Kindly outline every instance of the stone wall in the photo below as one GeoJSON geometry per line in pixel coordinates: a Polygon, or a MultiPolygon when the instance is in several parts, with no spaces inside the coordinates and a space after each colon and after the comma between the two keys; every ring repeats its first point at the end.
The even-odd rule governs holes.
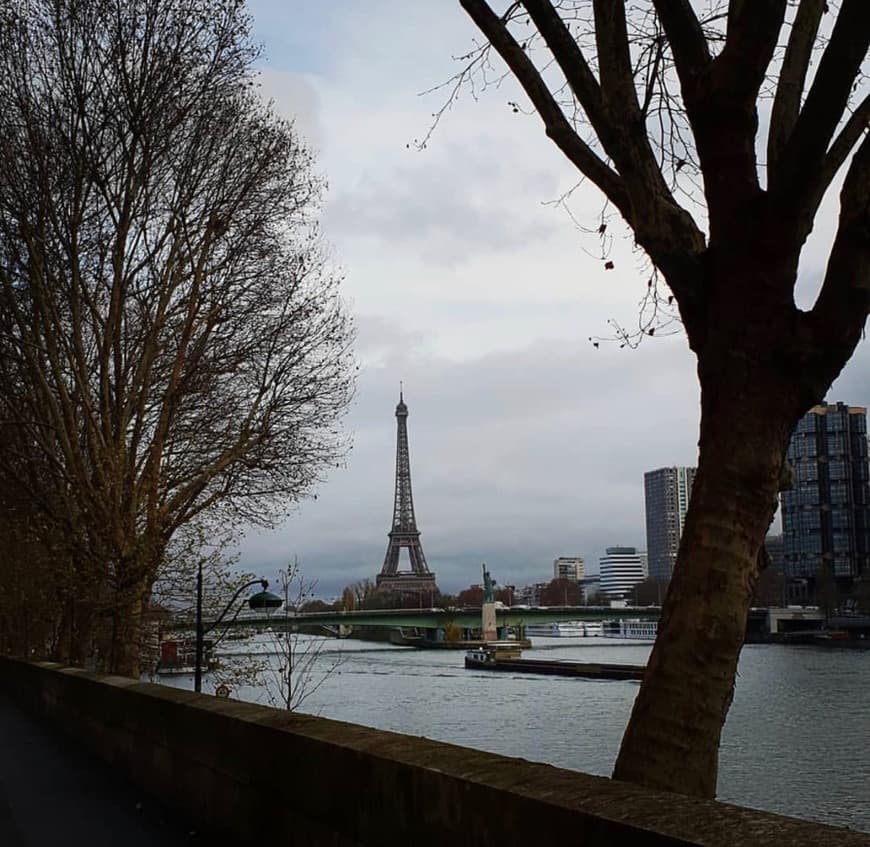
{"type": "Polygon", "coordinates": [[[320,845],[412,845],[419,847],[574,845],[728,845],[847,847],[870,844],[870,836],[722,804],[655,792],[610,780],[436,742],[115,677],[0,657],[0,691],[71,735],[107,763],[184,815],[204,833],[237,843],[320,845]]]}

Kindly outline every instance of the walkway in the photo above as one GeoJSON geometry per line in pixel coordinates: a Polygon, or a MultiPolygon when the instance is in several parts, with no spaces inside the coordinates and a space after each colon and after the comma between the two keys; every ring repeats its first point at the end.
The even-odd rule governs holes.
{"type": "Polygon", "coordinates": [[[90,847],[131,847],[193,845],[200,841],[214,844],[213,839],[199,838],[174,815],[145,796],[133,786],[120,779],[102,764],[24,713],[7,697],[0,695],[0,844],[4,847],[57,847],[61,845],[86,845],[90,847]]]}

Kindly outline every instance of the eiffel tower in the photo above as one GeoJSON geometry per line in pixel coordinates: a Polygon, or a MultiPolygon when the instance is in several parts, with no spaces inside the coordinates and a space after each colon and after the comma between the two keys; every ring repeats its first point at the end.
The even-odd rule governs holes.
{"type": "Polygon", "coordinates": [[[391,530],[388,534],[389,540],[382,569],[376,580],[379,588],[390,591],[415,593],[426,590],[435,591],[435,576],[429,569],[423,552],[414,512],[411,482],[407,427],[408,409],[403,400],[403,391],[400,386],[400,398],[395,413],[397,420],[397,442],[394,511],[391,530]],[[400,552],[403,547],[408,549],[411,571],[399,571],[400,552]]]}

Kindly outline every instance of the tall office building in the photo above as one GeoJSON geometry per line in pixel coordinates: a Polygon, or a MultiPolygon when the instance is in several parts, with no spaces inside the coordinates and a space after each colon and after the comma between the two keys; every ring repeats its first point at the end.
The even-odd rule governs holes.
{"type": "Polygon", "coordinates": [[[647,552],[650,577],[667,582],[672,575],[696,471],[695,467],[665,467],[644,473],[647,552]]]}
{"type": "Polygon", "coordinates": [[[815,406],[800,420],[790,440],[787,457],[794,470],[794,487],[782,493],[782,509],[785,576],[791,578],[814,578],[824,564],[830,564],[834,578],[844,579],[870,574],[870,473],[868,466],[866,408],[838,404],[815,406]]]}
{"type": "Polygon", "coordinates": [[[575,557],[560,557],[553,560],[553,579],[566,579],[577,583],[585,577],[585,564],[582,557],[577,556],[575,557]]]}
{"type": "Polygon", "coordinates": [[[646,565],[646,554],[633,547],[625,547],[620,546],[606,548],[606,555],[600,558],[600,592],[611,597],[621,597],[629,593],[634,586],[644,580],[647,576],[646,565]]]}

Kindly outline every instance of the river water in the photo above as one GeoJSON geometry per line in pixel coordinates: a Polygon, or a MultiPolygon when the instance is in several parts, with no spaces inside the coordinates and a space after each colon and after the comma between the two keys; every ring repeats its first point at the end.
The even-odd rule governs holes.
{"type": "MultiPolygon", "coordinates": [[[[426,651],[348,640],[316,639],[301,711],[387,730],[411,734],[600,775],[610,774],[639,684],[465,670],[462,651],[426,651]]],[[[748,645],[743,648],[733,704],[721,738],[719,800],[870,832],[870,652],[776,645],[748,645]]],[[[651,645],[596,638],[537,638],[525,656],[644,664],[651,645]]],[[[274,682],[270,678],[262,687],[240,686],[232,696],[261,703],[274,697],[274,682]]],[[[268,634],[232,646],[236,653],[271,653],[268,634]]],[[[193,686],[190,677],[162,678],[171,685],[193,686]]],[[[206,679],[204,691],[213,690],[206,679]]]]}

